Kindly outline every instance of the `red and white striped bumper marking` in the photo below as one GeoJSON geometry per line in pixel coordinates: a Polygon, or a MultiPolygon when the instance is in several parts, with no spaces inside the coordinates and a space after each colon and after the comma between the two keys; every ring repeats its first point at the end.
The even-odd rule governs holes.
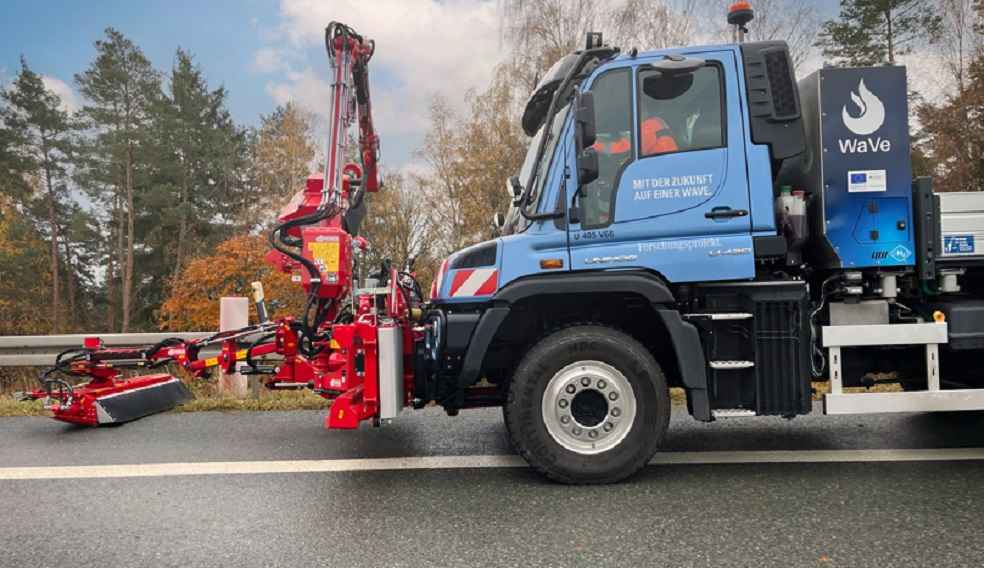
{"type": "Polygon", "coordinates": [[[497,287],[497,270],[493,268],[482,268],[480,269],[464,269],[456,272],[451,283],[450,292],[450,297],[488,296],[495,292],[497,287]]]}

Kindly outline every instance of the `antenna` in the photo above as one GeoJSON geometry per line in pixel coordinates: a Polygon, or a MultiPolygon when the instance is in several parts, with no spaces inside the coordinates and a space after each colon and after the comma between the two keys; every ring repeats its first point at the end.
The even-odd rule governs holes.
{"type": "Polygon", "coordinates": [[[746,25],[754,19],[754,12],[751,5],[748,1],[740,0],[731,5],[728,10],[727,19],[728,24],[734,26],[734,40],[738,43],[743,43],[745,40],[745,36],[748,32],[746,25]]]}

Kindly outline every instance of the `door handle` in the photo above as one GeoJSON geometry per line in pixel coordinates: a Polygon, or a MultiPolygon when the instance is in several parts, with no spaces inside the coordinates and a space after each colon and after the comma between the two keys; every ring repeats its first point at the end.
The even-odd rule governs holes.
{"type": "Polygon", "coordinates": [[[716,220],[719,219],[726,219],[738,217],[743,217],[748,215],[748,211],[743,209],[735,209],[725,206],[723,207],[715,207],[711,210],[706,212],[704,216],[707,218],[716,220]]]}

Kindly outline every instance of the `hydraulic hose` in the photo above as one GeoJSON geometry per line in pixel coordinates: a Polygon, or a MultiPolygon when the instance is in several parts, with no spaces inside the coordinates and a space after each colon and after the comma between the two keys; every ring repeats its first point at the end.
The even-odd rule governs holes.
{"type": "Polygon", "coordinates": [[[252,350],[259,345],[271,339],[276,337],[276,333],[272,333],[270,334],[262,335],[249,344],[246,350],[245,360],[250,370],[257,371],[256,363],[252,356],[252,350]]]}
{"type": "MultiPolygon", "coordinates": [[[[284,222],[276,226],[271,232],[268,239],[270,244],[274,249],[302,265],[308,272],[310,276],[310,287],[301,324],[301,335],[311,343],[318,339],[319,316],[316,316],[316,326],[310,326],[310,312],[311,306],[317,303],[319,313],[326,306],[318,301],[321,274],[316,265],[288,247],[292,246],[297,247],[302,245],[302,241],[286,234],[287,230],[296,227],[314,224],[330,217],[337,213],[337,207],[328,206],[320,208],[311,214],[284,222]]],[[[302,341],[299,346],[303,354],[310,356],[315,354],[319,351],[311,349],[302,341]]]]}

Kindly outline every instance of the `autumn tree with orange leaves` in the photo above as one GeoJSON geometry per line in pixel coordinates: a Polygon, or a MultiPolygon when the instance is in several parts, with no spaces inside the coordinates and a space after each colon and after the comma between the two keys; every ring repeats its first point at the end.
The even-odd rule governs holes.
{"type": "MultiPolygon", "coordinates": [[[[304,302],[304,293],[300,286],[290,281],[290,275],[279,272],[263,260],[270,247],[265,237],[253,235],[242,235],[228,239],[219,245],[213,254],[200,257],[188,263],[174,282],[173,291],[161,308],[160,319],[162,329],[178,331],[197,330],[215,330],[218,324],[220,298],[228,296],[251,296],[251,282],[261,281],[264,285],[269,310],[273,318],[301,314],[304,302]]],[[[250,320],[256,322],[255,308],[250,305],[250,320]]]]}

